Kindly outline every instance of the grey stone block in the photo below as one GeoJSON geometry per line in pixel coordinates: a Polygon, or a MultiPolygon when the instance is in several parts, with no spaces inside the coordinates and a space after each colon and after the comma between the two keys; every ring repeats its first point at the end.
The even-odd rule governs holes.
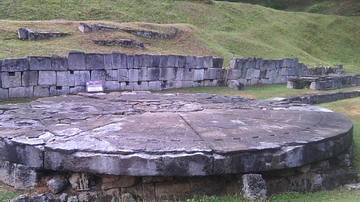
{"type": "Polygon", "coordinates": [[[176,79],[175,78],[175,69],[173,68],[163,68],[162,67],[161,72],[160,80],[164,80],[162,81],[166,80],[167,81],[176,79]]]}
{"type": "Polygon", "coordinates": [[[49,97],[50,95],[50,87],[48,86],[34,86],[34,91],[33,93],[34,97],[49,97]]]}
{"type": "Polygon", "coordinates": [[[161,70],[160,68],[148,68],[148,80],[151,81],[158,81],[160,80],[161,70]]]}
{"type": "Polygon", "coordinates": [[[127,80],[131,82],[135,82],[139,81],[139,69],[129,69],[129,80],[127,80]]]}
{"type": "Polygon", "coordinates": [[[53,96],[61,95],[65,95],[70,93],[70,87],[68,86],[50,86],[50,95],[53,96]]]}
{"type": "Polygon", "coordinates": [[[173,89],[175,84],[174,85],[174,81],[161,81],[161,88],[162,90],[167,89],[173,89]]]}
{"type": "Polygon", "coordinates": [[[33,56],[28,56],[30,70],[52,70],[52,62],[51,57],[33,56]]]}
{"type": "Polygon", "coordinates": [[[184,56],[177,56],[178,58],[177,57],[178,64],[177,62],[178,66],[177,67],[181,68],[185,68],[186,66],[186,60],[187,62],[186,58],[188,57],[184,56]]]}
{"type": "Polygon", "coordinates": [[[204,86],[218,86],[218,80],[204,80],[204,86]]]}
{"type": "Polygon", "coordinates": [[[70,95],[71,94],[75,94],[83,92],[86,92],[86,86],[73,86],[75,87],[70,87],[69,90],[70,95]]]}
{"type": "Polygon", "coordinates": [[[149,90],[152,91],[160,91],[161,89],[161,82],[159,81],[151,81],[147,83],[149,84],[149,90]]]}
{"type": "Polygon", "coordinates": [[[20,87],[21,85],[21,72],[1,72],[1,76],[2,88],[20,87]]]}
{"type": "Polygon", "coordinates": [[[194,69],[185,69],[183,72],[183,80],[186,81],[193,81],[194,75],[194,69]]]}
{"type": "Polygon", "coordinates": [[[51,67],[52,65],[51,69],[54,70],[64,71],[68,70],[68,64],[67,59],[66,57],[62,57],[57,55],[52,55],[51,58],[51,67]]]}
{"type": "Polygon", "coordinates": [[[127,69],[118,69],[118,81],[121,82],[125,82],[129,81],[129,70],[127,69]]]}
{"type": "Polygon", "coordinates": [[[105,80],[108,81],[118,81],[118,70],[111,69],[107,69],[105,70],[106,72],[106,76],[105,80]]]}
{"type": "Polygon", "coordinates": [[[7,58],[2,61],[2,64],[1,71],[8,71],[12,72],[19,71],[25,71],[29,70],[29,64],[27,58],[7,58]]]}
{"type": "Polygon", "coordinates": [[[242,193],[243,197],[247,199],[252,201],[259,200],[265,200],[267,191],[266,184],[265,180],[263,179],[261,174],[246,174],[242,176],[242,193]]]}
{"type": "Polygon", "coordinates": [[[167,64],[167,55],[151,55],[152,60],[152,64],[151,67],[158,67],[165,68],[167,64]]]}
{"type": "Polygon", "coordinates": [[[139,69],[139,80],[142,81],[148,81],[148,71],[147,67],[141,67],[143,68],[139,69]]]}
{"type": "Polygon", "coordinates": [[[75,81],[75,86],[86,86],[86,82],[90,80],[90,71],[74,71],[75,81]]]}
{"type": "MultiPolygon", "coordinates": [[[[206,70],[205,69],[204,75],[204,79],[208,79],[206,80],[213,79],[222,79],[223,76],[226,71],[226,70],[218,68],[210,68],[206,70]]],[[[232,72],[236,71],[240,72],[240,76],[241,74],[240,70],[236,70],[228,69],[232,72]]]]}
{"type": "Polygon", "coordinates": [[[56,86],[75,86],[75,76],[74,71],[57,71],[56,74],[57,74],[56,81],[56,86]]]}
{"type": "Polygon", "coordinates": [[[197,83],[196,85],[197,82],[191,81],[182,81],[181,89],[182,88],[189,88],[196,87],[197,83]]]}
{"type": "Polygon", "coordinates": [[[84,52],[73,51],[69,51],[68,53],[67,51],[67,56],[66,56],[68,60],[68,68],[71,70],[84,70],[86,69],[85,54],[84,52]]]}
{"type": "Polygon", "coordinates": [[[120,89],[120,83],[117,81],[105,81],[104,84],[104,90],[113,91],[121,90],[120,89]]]}
{"type": "Polygon", "coordinates": [[[34,86],[38,85],[38,72],[36,71],[24,71],[22,75],[22,86],[34,86]]]}
{"type": "Polygon", "coordinates": [[[223,63],[224,59],[220,57],[213,57],[213,67],[216,68],[222,68],[223,67],[223,63]]]}
{"type": "Polygon", "coordinates": [[[29,86],[27,87],[21,87],[9,88],[9,98],[28,98],[33,97],[33,86],[29,86]]]}
{"type": "Polygon", "coordinates": [[[91,73],[90,80],[100,80],[105,81],[106,79],[106,71],[104,70],[92,70],[91,73]]]}
{"type": "Polygon", "coordinates": [[[39,71],[38,85],[56,85],[56,72],[54,71],[39,71]]]}
{"type": "Polygon", "coordinates": [[[87,55],[86,53],[86,69],[91,70],[104,69],[104,58],[103,54],[92,53],[88,53],[87,55]]]}
{"type": "Polygon", "coordinates": [[[204,57],[197,56],[196,59],[196,68],[204,68],[204,57]]]}
{"type": "Polygon", "coordinates": [[[197,60],[196,56],[186,56],[186,63],[185,68],[196,68],[197,64],[197,60]]]}
{"type": "Polygon", "coordinates": [[[109,53],[111,54],[103,54],[104,60],[104,69],[108,70],[109,69],[115,69],[113,63],[113,54],[109,53]]]}
{"type": "Polygon", "coordinates": [[[167,63],[166,67],[169,68],[173,68],[178,67],[178,56],[174,55],[168,55],[167,63]]]}
{"type": "Polygon", "coordinates": [[[231,80],[229,84],[229,88],[237,90],[244,90],[244,84],[240,82],[238,81],[240,80],[231,80]]]}
{"type": "Polygon", "coordinates": [[[9,97],[9,90],[8,89],[0,88],[0,99],[8,99],[9,97]]]}
{"type": "Polygon", "coordinates": [[[178,81],[182,81],[184,77],[184,71],[187,71],[187,69],[183,68],[175,68],[175,80],[178,81]]]}
{"type": "Polygon", "coordinates": [[[207,68],[212,68],[213,66],[213,57],[211,56],[205,56],[204,59],[204,67],[207,68]]]}
{"type": "Polygon", "coordinates": [[[123,53],[119,53],[113,52],[112,54],[113,64],[113,68],[116,69],[123,69],[127,68],[127,55],[123,53]]]}
{"type": "Polygon", "coordinates": [[[15,181],[14,188],[18,190],[28,190],[34,188],[38,181],[39,177],[39,175],[34,168],[32,168],[19,164],[17,164],[14,171],[15,177],[14,176],[15,181]]]}
{"type": "Polygon", "coordinates": [[[241,59],[233,57],[232,57],[230,61],[230,63],[229,67],[232,69],[239,69],[238,64],[239,66],[239,60],[241,59]]]}
{"type": "Polygon", "coordinates": [[[134,68],[134,61],[135,55],[127,55],[127,68],[130,69],[134,68]]]}
{"type": "MultiPolygon", "coordinates": [[[[139,68],[144,67],[144,63],[145,55],[139,54],[135,55],[134,56],[133,67],[135,68],[139,68]]],[[[148,63],[151,61],[147,61],[148,63]]]]}
{"type": "Polygon", "coordinates": [[[193,80],[196,81],[200,81],[204,80],[204,69],[195,69],[194,71],[194,75],[193,80]]]}
{"type": "Polygon", "coordinates": [[[149,83],[145,81],[140,81],[142,82],[137,82],[137,85],[134,86],[134,90],[137,91],[145,91],[149,90],[149,83]]]}

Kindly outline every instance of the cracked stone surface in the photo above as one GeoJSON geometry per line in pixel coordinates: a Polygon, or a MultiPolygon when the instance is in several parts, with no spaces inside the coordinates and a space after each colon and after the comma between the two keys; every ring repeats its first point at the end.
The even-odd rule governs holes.
{"type": "Polygon", "coordinates": [[[343,115],[320,107],[288,102],[286,98],[276,98],[265,100],[258,100],[241,97],[200,94],[153,94],[147,92],[82,94],[43,98],[29,103],[0,105],[0,157],[5,160],[38,169],[118,175],[141,176],[197,176],[265,171],[297,167],[328,158],[338,154],[347,149],[352,144],[352,121],[343,115]]]}

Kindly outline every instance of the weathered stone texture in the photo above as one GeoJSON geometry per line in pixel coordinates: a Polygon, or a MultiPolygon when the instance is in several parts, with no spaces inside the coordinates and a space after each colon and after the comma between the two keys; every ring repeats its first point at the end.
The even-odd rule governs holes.
{"type": "Polygon", "coordinates": [[[1,75],[2,88],[7,88],[20,87],[21,85],[21,72],[1,72],[0,71],[1,75]]]}

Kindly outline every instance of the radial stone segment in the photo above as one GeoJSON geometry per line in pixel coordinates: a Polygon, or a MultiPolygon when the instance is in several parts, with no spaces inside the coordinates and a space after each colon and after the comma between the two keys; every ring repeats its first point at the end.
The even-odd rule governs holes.
{"type": "Polygon", "coordinates": [[[135,93],[90,94],[44,98],[26,104],[6,105],[0,107],[0,152],[2,160],[24,165],[33,168],[60,171],[82,172],[117,175],[142,176],[198,176],[224,174],[257,172],[297,167],[332,157],[346,150],[352,143],[352,122],[340,113],[332,112],[323,108],[311,106],[293,106],[282,99],[262,101],[240,97],[233,97],[199,94],[192,95],[180,94],[153,94],[141,92],[135,93]]]}

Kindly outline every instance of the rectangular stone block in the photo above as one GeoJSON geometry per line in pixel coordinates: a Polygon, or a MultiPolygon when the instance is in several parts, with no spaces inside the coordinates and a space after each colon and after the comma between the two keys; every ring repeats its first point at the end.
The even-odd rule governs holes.
{"type": "Polygon", "coordinates": [[[105,81],[106,77],[106,71],[104,70],[92,70],[90,74],[90,80],[100,80],[105,81]]]}
{"type": "Polygon", "coordinates": [[[104,60],[104,69],[108,70],[113,69],[115,69],[113,63],[113,54],[111,53],[109,54],[103,54],[104,60]]]}
{"type": "Polygon", "coordinates": [[[196,59],[196,68],[204,68],[204,57],[197,56],[196,59]]]}
{"type": "Polygon", "coordinates": [[[134,90],[139,91],[145,91],[149,90],[149,83],[145,81],[140,81],[136,83],[138,84],[134,86],[134,90]]]}
{"type": "Polygon", "coordinates": [[[134,68],[134,61],[135,55],[127,55],[127,68],[130,69],[134,68]]]}
{"type": "Polygon", "coordinates": [[[196,68],[197,64],[197,60],[196,56],[188,56],[190,55],[186,56],[186,63],[185,68],[196,68]]]}
{"type": "Polygon", "coordinates": [[[196,86],[197,84],[196,83],[198,82],[190,81],[182,81],[181,89],[182,88],[191,88],[196,86]]]}
{"type": "Polygon", "coordinates": [[[0,99],[8,99],[9,97],[9,90],[8,89],[0,88],[0,99]]]}
{"type": "Polygon", "coordinates": [[[104,58],[103,54],[91,53],[89,53],[85,55],[86,61],[86,69],[91,70],[93,70],[104,69],[105,65],[104,64],[104,58]]]}
{"type": "Polygon", "coordinates": [[[22,75],[22,86],[34,86],[38,85],[38,72],[36,71],[24,71],[22,75]]]}
{"type": "Polygon", "coordinates": [[[7,184],[11,186],[15,186],[15,171],[16,165],[0,158],[0,178],[2,182],[7,184]]]}
{"type": "Polygon", "coordinates": [[[178,67],[178,57],[175,55],[168,55],[168,58],[166,67],[169,68],[173,68],[178,67]]]}
{"type": "Polygon", "coordinates": [[[29,64],[27,58],[7,58],[2,61],[2,66],[0,70],[3,71],[8,71],[12,72],[19,71],[25,71],[29,70],[29,64]]]}
{"type": "Polygon", "coordinates": [[[211,56],[205,56],[204,59],[204,68],[212,68],[213,66],[213,57],[211,56]]]}
{"type": "Polygon", "coordinates": [[[193,80],[196,81],[200,81],[204,80],[204,69],[195,69],[194,71],[194,75],[193,80]]]}
{"type": "Polygon", "coordinates": [[[90,71],[74,71],[75,81],[75,86],[86,86],[86,82],[90,80],[90,71]]]}
{"type": "Polygon", "coordinates": [[[107,69],[105,70],[106,72],[106,76],[105,80],[108,81],[118,81],[118,70],[111,69],[107,69]]]}
{"type": "Polygon", "coordinates": [[[39,71],[38,85],[56,85],[56,72],[54,71],[39,71]]]}
{"type": "Polygon", "coordinates": [[[184,71],[187,71],[187,69],[183,68],[175,68],[175,80],[178,81],[182,81],[184,76],[184,71]]]}
{"type": "Polygon", "coordinates": [[[152,59],[150,55],[144,54],[140,54],[142,55],[135,55],[135,57],[138,57],[139,64],[135,64],[133,65],[137,68],[147,67],[151,67],[152,63],[152,59]]]}
{"type": "Polygon", "coordinates": [[[71,70],[84,70],[86,69],[85,54],[84,52],[73,51],[69,51],[68,53],[67,51],[67,57],[66,55],[68,62],[68,68],[71,70]]]}
{"type": "MultiPolygon", "coordinates": [[[[219,68],[210,68],[204,71],[204,79],[221,79],[223,78],[223,74],[227,71],[219,68]]],[[[236,70],[228,69],[232,72],[237,71],[237,72],[240,72],[239,76],[240,74],[241,76],[241,72],[240,70],[236,70]]]]}
{"type": "Polygon", "coordinates": [[[51,57],[33,56],[28,56],[30,70],[52,70],[52,64],[51,57]]]}
{"type": "Polygon", "coordinates": [[[139,68],[143,67],[143,55],[139,54],[135,55],[134,54],[133,68],[139,68]]]}
{"type": "Polygon", "coordinates": [[[118,69],[118,81],[121,82],[125,82],[129,81],[129,70],[127,69],[118,69]]]}
{"type": "Polygon", "coordinates": [[[123,53],[118,53],[114,52],[112,53],[113,67],[115,69],[123,69],[127,68],[127,55],[123,53]]]}
{"type": "Polygon", "coordinates": [[[217,80],[204,80],[204,86],[217,86],[217,82],[218,84],[217,80]]]}
{"type": "Polygon", "coordinates": [[[213,57],[213,68],[222,68],[223,67],[223,63],[224,59],[220,57],[213,57]]]}
{"type": "Polygon", "coordinates": [[[167,81],[176,79],[175,78],[175,69],[173,68],[163,68],[162,67],[161,72],[160,80],[164,80],[162,81],[166,80],[167,81]]]}
{"type": "Polygon", "coordinates": [[[178,66],[177,67],[181,68],[185,68],[186,67],[186,63],[187,59],[186,61],[186,56],[177,56],[178,64],[177,62],[178,66]]]}
{"type": "Polygon", "coordinates": [[[151,91],[160,91],[161,89],[161,82],[159,81],[151,81],[149,82],[148,83],[150,92],[151,91]]]}
{"type": "Polygon", "coordinates": [[[193,81],[194,75],[194,69],[185,69],[183,72],[183,80],[186,81],[193,81]]]}
{"type": "Polygon", "coordinates": [[[56,72],[57,76],[56,81],[56,86],[75,86],[75,76],[74,71],[58,71],[56,72]]]}
{"type": "Polygon", "coordinates": [[[158,81],[160,80],[161,70],[160,68],[148,68],[148,81],[158,81]]]}
{"type": "Polygon", "coordinates": [[[53,70],[64,71],[68,70],[68,64],[67,59],[66,57],[62,57],[57,55],[52,55],[51,58],[51,67],[52,65],[51,69],[53,70]]]}
{"type": "Polygon", "coordinates": [[[33,97],[33,86],[29,86],[27,87],[21,87],[9,88],[9,98],[28,98],[33,97]]]}
{"type": "Polygon", "coordinates": [[[50,96],[65,95],[70,93],[70,89],[69,86],[50,86],[50,96]]]}
{"type": "Polygon", "coordinates": [[[158,67],[165,68],[167,64],[167,55],[164,55],[160,54],[158,55],[151,55],[152,61],[151,67],[158,67]]]}
{"type": "Polygon", "coordinates": [[[139,80],[142,81],[148,81],[148,71],[147,67],[141,67],[143,68],[139,69],[139,80]]]}
{"type": "Polygon", "coordinates": [[[33,92],[34,97],[49,97],[50,95],[50,87],[48,86],[34,86],[34,94],[33,92]]]}
{"type": "Polygon", "coordinates": [[[129,69],[129,81],[131,82],[135,82],[139,81],[139,69],[129,69]]]}
{"type": "Polygon", "coordinates": [[[69,88],[69,93],[72,94],[77,94],[82,92],[86,92],[86,86],[74,86],[69,88]]]}
{"type": "Polygon", "coordinates": [[[104,90],[109,91],[116,91],[120,90],[120,83],[117,81],[105,81],[104,84],[104,90]]]}
{"type": "Polygon", "coordinates": [[[6,88],[19,87],[21,86],[21,72],[1,72],[0,71],[1,75],[2,88],[6,88]]]}

